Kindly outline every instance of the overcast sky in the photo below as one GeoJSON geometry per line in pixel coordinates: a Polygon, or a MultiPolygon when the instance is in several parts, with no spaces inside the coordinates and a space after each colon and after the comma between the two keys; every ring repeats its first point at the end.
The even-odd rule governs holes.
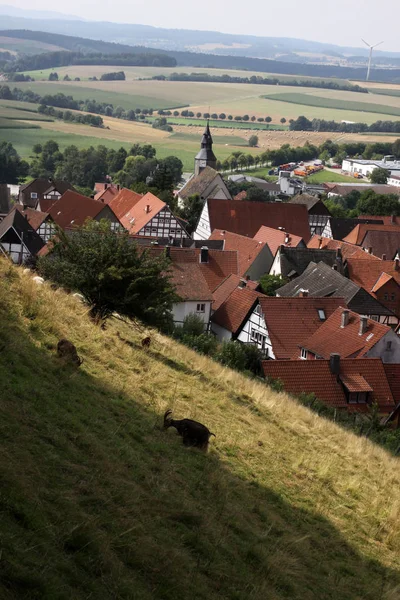
{"type": "Polygon", "coordinates": [[[238,33],[265,36],[292,37],[359,47],[363,43],[359,40],[362,37],[372,44],[385,40],[380,49],[390,51],[400,51],[399,25],[400,21],[400,0],[386,0],[383,4],[375,0],[338,0],[302,3],[297,0],[286,0],[279,2],[268,0],[219,0],[197,0],[197,2],[185,0],[98,0],[69,0],[65,3],[59,4],[51,0],[5,0],[2,3],[21,8],[58,11],[92,20],[104,20],[118,22],[143,24],[169,28],[214,30],[229,33],[238,33]]]}

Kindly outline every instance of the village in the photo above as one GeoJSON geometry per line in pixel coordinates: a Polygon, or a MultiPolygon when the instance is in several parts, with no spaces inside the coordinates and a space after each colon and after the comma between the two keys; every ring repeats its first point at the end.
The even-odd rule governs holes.
{"type": "MultiPolygon", "coordinates": [[[[400,420],[400,217],[375,215],[356,218],[335,218],[321,199],[321,194],[346,196],[358,184],[328,184],[317,186],[299,182],[286,168],[280,169],[278,183],[272,183],[246,175],[231,175],[229,179],[237,183],[248,181],[270,195],[270,202],[248,200],[245,190],[232,197],[226,181],[217,170],[211,131],[207,124],[195,159],[194,172],[176,191],[178,206],[191,197],[199,198],[202,207],[195,229],[189,233],[188,223],[172,212],[168,204],[149,192],[140,194],[109,180],[96,183],[91,197],[80,195],[68,181],[35,179],[21,186],[1,185],[0,251],[16,265],[34,265],[38,258],[51,254],[54,239],[60,230],[70,235],[89,220],[107,221],[113,232],[128,232],[130,241],[153,256],[165,255],[170,260],[170,277],[180,298],[173,306],[173,321],[177,328],[195,315],[203,330],[221,342],[231,341],[257,347],[262,358],[262,374],[268,382],[280,381],[286,391],[294,395],[311,394],[331,408],[354,415],[366,414],[376,405],[382,423],[396,427],[400,420]],[[10,190],[15,196],[15,205],[10,200],[10,190]]],[[[399,194],[400,162],[389,156],[384,162],[345,160],[342,168],[367,175],[375,168],[386,167],[390,172],[388,185],[360,184],[382,194],[399,194]]]]}

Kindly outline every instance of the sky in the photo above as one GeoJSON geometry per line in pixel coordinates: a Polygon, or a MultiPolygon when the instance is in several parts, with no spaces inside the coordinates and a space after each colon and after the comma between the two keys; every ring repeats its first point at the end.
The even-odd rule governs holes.
{"type": "Polygon", "coordinates": [[[196,2],[185,0],[121,0],[70,0],[62,4],[55,4],[53,0],[4,0],[4,4],[20,8],[63,12],[90,20],[101,20],[128,23],[135,23],[169,28],[211,30],[227,33],[248,34],[262,36],[291,37],[358,47],[362,46],[361,37],[372,44],[385,40],[379,48],[383,50],[400,52],[400,37],[398,33],[400,18],[400,0],[386,0],[384,6],[376,0],[342,0],[302,3],[297,0],[286,0],[282,3],[269,0],[248,0],[244,2],[240,0],[200,0],[196,2]]]}

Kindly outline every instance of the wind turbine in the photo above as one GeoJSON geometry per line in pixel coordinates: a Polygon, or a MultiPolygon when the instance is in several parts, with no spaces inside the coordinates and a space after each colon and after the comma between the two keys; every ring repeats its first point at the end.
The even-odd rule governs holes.
{"type": "Polygon", "coordinates": [[[384,42],[383,41],[373,45],[368,44],[365,40],[361,38],[365,45],[370,48],[369,57],[367,74],[366,81],[369,81],[372,58],[372,55],[373,49],[382,44],[384,42]]]}

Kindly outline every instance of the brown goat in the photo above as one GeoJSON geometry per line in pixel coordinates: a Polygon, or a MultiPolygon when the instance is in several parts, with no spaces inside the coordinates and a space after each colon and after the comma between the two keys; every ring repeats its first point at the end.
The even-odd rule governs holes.
{"type": "Polygon", "coordinates": [[[172,410],[168,409],[164,415],[164,428],[174,427],[177,429],[178,433],[183,439],[183,444],[186,446],[194,446],[206,450],[209,442],[209,438],[212,436],[216,437],[214,433],[210,432],[206,426],[196,421],[189,419],[176,420],[171,418],[172,410]]]}
{"type": "Polygon", "coordinates": [[[151,339],[149,335],[148,337],[144,338],[141,342],[142,347],[145,348],[149,348],[151,343],[151,339]]]}
{"type": "Polygon", "coordinates": [[[79,366],[83,363],[83,359],[78,356],[77,349],[73,343],[66,339],[61,339],[57,345],[57,353],[59,357],[67,360],[79,366]]]}

